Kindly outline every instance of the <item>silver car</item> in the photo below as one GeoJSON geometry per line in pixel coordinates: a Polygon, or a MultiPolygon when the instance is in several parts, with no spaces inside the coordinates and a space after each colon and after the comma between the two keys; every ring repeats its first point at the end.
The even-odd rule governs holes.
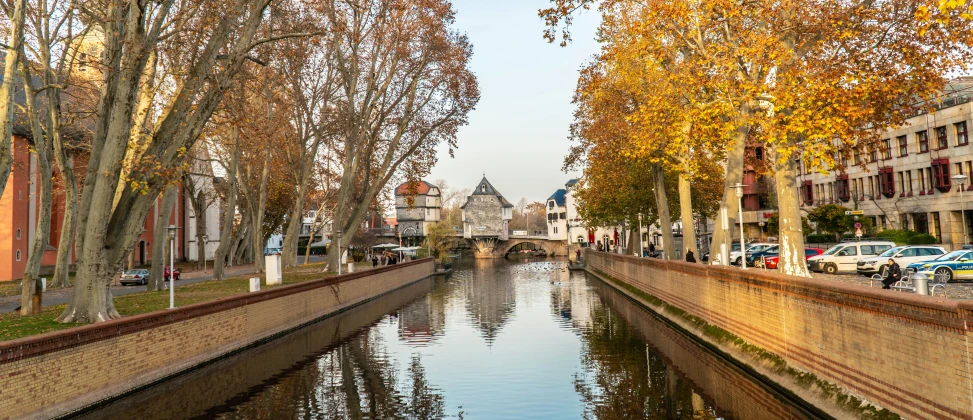
{"type": "Polygon", "coordinates": [[[150,276],[150,271],[146,269],[134,269],[132,270],[126,270],[122,275],[120,279],[120,283],[124,286],[130,284],[147,284],[150,276]]]}

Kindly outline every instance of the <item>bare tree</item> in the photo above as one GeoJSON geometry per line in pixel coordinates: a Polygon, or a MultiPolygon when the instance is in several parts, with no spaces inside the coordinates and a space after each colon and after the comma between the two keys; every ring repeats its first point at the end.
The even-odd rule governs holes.
{"type": "MultiPolygon", "coordinates": [[[[341,97],[337,100],[336,117],[340,119],[340,134],[336,149],[341,158],[341,177],[333,226],[346,238],[354,237],[365,214],[377,196],[402,167],[407,179],[417,179],[426,173],[435,160],[436,145],[444,142],[454,147],[457,128],[467,122],[466,115],[478,102],[479,94],[475,77],[467,67],[471,49],[467,39],[449,29],[455,17],[450,3],[441,0],[424,2],[404,8],[389,0],[328,0],[323,7],[333,30],[331,34],[335,47],[335,66],[339,76],[341,97]]],[[[328,255],[329,266],[337,266],[342,249],[328,255]]]]}
{"type": "Polygon", "coordinates": [[[13,0],[12,9],[4,6],[4,11],[10,18],[10,26],[8,36],[8,46],[4,61],[3,78],[0,88],[0,195],[2,195],[11,171],[13,160],[12,148],[13,112],[13,102],[17,69],[23,52],[25,17],[27,5],[25,0],[13,0]]]}

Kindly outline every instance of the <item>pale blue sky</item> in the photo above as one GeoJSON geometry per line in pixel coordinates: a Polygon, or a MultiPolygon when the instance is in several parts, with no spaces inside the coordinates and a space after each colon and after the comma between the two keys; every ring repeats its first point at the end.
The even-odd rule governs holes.
{"type": "Polygon", "coordinates": [[[567,138],[573,111],[571,101],[580,66],[599,50],[594,38],[598,15],[590,12],[576,19],[573,31],[574,42],[565,48],[546,42],[542,37],[544,24],[537,14],[538,9],[549,6],[548,0],[453,0],[457,15],[456,29],[467,33],[475,49],[471,66],[480,83],[481,99],[477,107],[470,115],[470,124],[460,130],[455,158],[450,158],[444,149],[440,150],[439,161],[427,180],[445,179],[451,188],[473,188],[485,172],[495,188],[514,204],[523,196],[530,201],[543,201],[569,179],[580,174],[565,174],[561,168],[570,143],[567,138]]]}

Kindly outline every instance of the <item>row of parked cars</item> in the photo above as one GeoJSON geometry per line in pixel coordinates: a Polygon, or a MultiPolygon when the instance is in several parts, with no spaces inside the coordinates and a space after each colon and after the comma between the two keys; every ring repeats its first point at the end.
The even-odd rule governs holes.
{"type": "MultiPolygon", "coordinates": [[[[119,282],[124,286],[132,284],[133,285],[147,285],[150,278],[150,270],[146,269],[132,269],[130,270],[126,270],[121,274],[119,282]]],[[[169,281],[170,275],[174,275],[174,279],[178,281],[180,279],[181,271],[176,267],[174,271],[170,271],[170,267],[166,266],[163,273],[164,281],[169,281]]]]}
{"type": "MultiPolygon", "coordinates": [[[[908,246],[896,246],[893,242],[883,241],[843,242],[826,250],[818,248],[805,248],[805,258],[811,271],[832,274],[840,272],[856,272],[863,275],[884,274],[889,259],[893,259],[902,269],[912,268],[917,272],[931,276],[935,274],[943,276],[948,280],[973,280],[973,250],[969,245],[958,251],[948,252],[942,247],[926,245],[908,246]]],[[[740,253],[739,248],[730,254],[730,260],[735,266],[745,263],[749,266],[776,268],[779,260],[779,244],[758,243],[748,245],[745,253],[740,253]]]]}

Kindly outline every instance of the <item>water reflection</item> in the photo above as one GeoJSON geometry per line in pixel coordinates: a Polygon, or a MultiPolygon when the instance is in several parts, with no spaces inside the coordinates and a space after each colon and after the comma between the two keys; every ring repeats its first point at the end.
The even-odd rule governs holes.
{"type": "Polygon", "coordinates": [[[564,262],[553,260],[518,262],[473,260],[457,263],[452,279],[426,280],[260,347],[203,368],[117,402],[87,415],[91,418],[350,419],[428,419],[445,418],[498,419],[759,418],[797,418],[798,413],[730,367],[651,316],[611,288],[582,274],[569,272],[564,262]]]}

